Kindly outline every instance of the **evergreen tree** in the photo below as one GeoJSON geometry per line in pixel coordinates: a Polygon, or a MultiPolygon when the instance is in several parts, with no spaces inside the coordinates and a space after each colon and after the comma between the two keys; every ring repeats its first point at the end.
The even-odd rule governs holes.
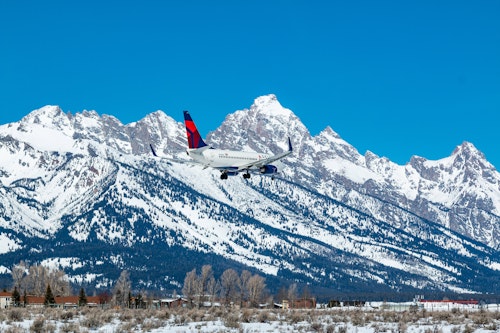
{"type": "Polygon", "coordinates": [[[87,305],[87,298],[83,286],[80,290],[78,301],[78,305],[80,306],[84,306],[87,305]]]}
{"type": "Polygon", "coordinates": [[[55,299],[51,289],[50,284],[46,286],[47,287],[45,295],[44,304],[46,306],[50,306],[54,304],[55,304],[55,299]]]}
{"type": "Polygon", "coordinates": [[[19,307],[20,305],[21,297],[19,291],[18,292],[17,287],[16,285],[12,294],[12,299],[15,307],[19,307]]]}

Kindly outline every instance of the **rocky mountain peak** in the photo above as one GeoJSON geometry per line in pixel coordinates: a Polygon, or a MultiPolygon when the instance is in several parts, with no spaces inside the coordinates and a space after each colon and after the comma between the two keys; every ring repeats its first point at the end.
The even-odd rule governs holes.
{"type": "Polygon", "coordinates": [[[70,126],[70,122],[71,114],[64,114],[62,110],[59,106],[55,105],[47,105],[39,109],[34,110],[27,115],[21,119],[20,124],[23,128],[26,125],[33,124],[38,125],[49,128],[55,129],[59,129],[66,128],[70,126]]]}
{"type": "Polygon", "coordinates": [[[337,139],[341,139],[340,135],[333,130],[330,126],[327,126],[321,133],[320,131],[320,136],[328,136],[337,139]]]}
{"type": "Polygon", "coordinates": [[[150,143],[154,145],[158,151],[160,151],[167,155],[171,155],[181,151],[184,152],[186,143],[185,136],[185,131],[184,124],[178,122],[160,110],[159,110],[145,116],[144,118],[135,123],[127,125],[130,136],[134,139],[132,145],[134,154],[139,154],[150,153],[149,146],[150,143]]]}
{"type": "Polygon", "coordinates": [[[236,147],[258,151],[267,152],[276,152],[286,149],[286,138],[291,137],[293,142],[300,142],[305,137],[310,137],[309,131],[296,115],[290,110],[282,106],[275,95],[268,95],[257,98],[249,109],[239,110],[227,116],[221,126],[207,136],[209,142],[213,143],[219,147],[227,148],[236,147]],[[231,137],[231,143],[226,139],[231,137]]]}
{"type": "Polygon", "coordinates": [[[357,149],[344,140],[334,131],[328,126],[316,136],[314,137],[314,141],[318,146],[317,150],[319,151],[326,152],[333,157],[337,158],[339,157],[359,165],[363,164],[362,157],[357,150],[357,149]]]}
{"type": "Polygon", "coordinates": [[[464,141],[461,145],[456,147],[452,154],[453,162],[454,167],[470,167],[484,169],[494,169],[493,165],[490,164],[486,159],[483,153],[476,148],[472,143],[464,141]]]}

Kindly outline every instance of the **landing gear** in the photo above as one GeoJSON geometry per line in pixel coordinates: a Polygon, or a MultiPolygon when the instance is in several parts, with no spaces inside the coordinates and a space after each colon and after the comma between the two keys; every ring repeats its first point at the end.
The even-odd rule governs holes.
{"type": "Polygon", "coordinates": [[[250,178],[250,174],[247,172],[248,173],[244,173],[243,176],[244,179],[249,179],[250,178]]]}
{"type": "Polygon", "coordinates": [[[228,178],[228,174],[225,172],[223,172],[220,177],[220,179],[224,180],[228,178]]]}

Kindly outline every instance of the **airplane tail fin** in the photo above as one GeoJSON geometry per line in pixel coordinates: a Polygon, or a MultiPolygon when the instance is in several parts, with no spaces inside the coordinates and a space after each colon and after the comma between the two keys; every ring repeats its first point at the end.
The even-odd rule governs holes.
{"type": "Polygon", "coordinates": [[[188,143],[188,147],[191,149],[195,149],[200,148],[207,146],[207,145],[203,140],[197,128],[188,111],[184,111],[184,117],[186,129],[188,143]]]}

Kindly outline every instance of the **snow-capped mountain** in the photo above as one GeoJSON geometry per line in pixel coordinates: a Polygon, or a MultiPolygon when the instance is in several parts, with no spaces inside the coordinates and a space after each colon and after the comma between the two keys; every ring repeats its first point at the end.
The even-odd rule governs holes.
{"type": "Polygon", "coordinates": [[[12,265],[23,259],[63,267],[75,283],[107,288],[123,269],[129,269],[137,288],[180,289],[186,272],[205,263],[211,263],[218,274],[228,267],[252,269],[266,274],[271,289],[292,279],[326,290],[357,291],[365,289],[379,291],[448,290],[461,292],[500,291],[499,219],[500,205],[500,174],[471,143],[463,142],[450,156],[434,162],[415,156],[403,167],[369,152],[362,155],[329,127],[314,137],[291,110],[282,107],[274,94],[257,98],[251,108],[230,114],[218,129],[209,134],[206,141],[214,146],[275,153],[286,149],[286,137],[292,138],[295,153],[281,163],[281,177],[275,180],[257,176],[247,180],[237,176],[221,182],[216,171],[154,159],[149,153],[149,142],[165,155],[185,158],[185,127],[159,110],[134,123],[124,125],[118,119],[91,111],[67,115],[57,106],[47,106],[32,112],[18,122],[0,126],[0,272],[6,277],[12,265]]]}

